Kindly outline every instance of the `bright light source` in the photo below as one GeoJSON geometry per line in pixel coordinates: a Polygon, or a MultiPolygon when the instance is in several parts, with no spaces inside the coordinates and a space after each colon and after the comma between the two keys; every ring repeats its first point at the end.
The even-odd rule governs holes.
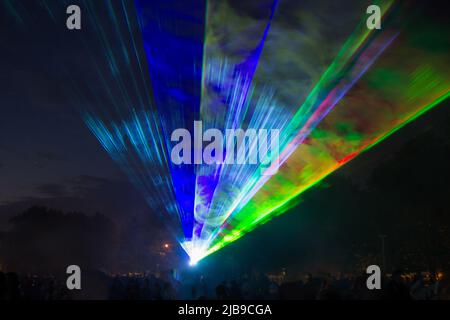
{"type": "Polygon", "coordinates": [[[195,260],[191,260],[190,259],[189,264],[191,267],[196,265],[198,261],[195,260]]]}
{"type": "Polygon", "coordinates": [[[198,241],[186,241],[181,244],[183,248],[186,252],[188,255],[190,259],[189,264],[190,266],[194,266],[202,259],[207,255],[205,249],[205,247],[203,243],[197,240],[198,241]]]}

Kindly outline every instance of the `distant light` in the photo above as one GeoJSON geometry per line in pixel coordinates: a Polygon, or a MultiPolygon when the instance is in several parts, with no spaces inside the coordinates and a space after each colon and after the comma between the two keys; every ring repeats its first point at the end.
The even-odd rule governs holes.
{"type": "Polygon", "coordinates": [[[170,246],[168,243],[165,243],[164,246],[164,248],[168,249],[170,246]]]}

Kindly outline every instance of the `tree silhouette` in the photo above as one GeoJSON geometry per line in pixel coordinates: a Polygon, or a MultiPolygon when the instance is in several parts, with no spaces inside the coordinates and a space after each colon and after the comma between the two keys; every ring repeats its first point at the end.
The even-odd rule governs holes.
{"type": "Polygon", "coordinates": [[[3,235],[3,244],[1,254],[3,263],[5,268],[19,272],[33,272],[38,273],[65,272],[67,265],[76,264],[83,268],[102,269],[110,270],[114,266],[116,254],[117,232],[114,223],[104,215],[98,213],[91,216],[81,213],[67,213],[42,207],[32,207],[11,219],[12,228],[3,235]]]}

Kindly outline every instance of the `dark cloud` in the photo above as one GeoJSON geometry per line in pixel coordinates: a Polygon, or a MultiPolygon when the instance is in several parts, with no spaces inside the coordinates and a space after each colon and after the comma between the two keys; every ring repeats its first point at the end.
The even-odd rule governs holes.
{"type": "Polygon", "coordinates": [[[36,151],[36,156],[45,160],[52,161],[58,161],[58,162],[66,160],[67,159],[63,156],[59,154],[51,152],[45,151],[38,151],[37,153],[36,151]]]}
{"type": "Polygon", "coordinates": [[[11,147],[4,144],[0,144],[0,151],[3,152],[14,152],[14,148],[11,147]]]}
{"type": "Polygon", "coordinates": [[[116,183],[106,178],[97,177],[88,175],[82,175],[77,177],[70,180],[70,187],[73,193],[81,197],[85,195],[96,191],[97,190],[106,190],[109,185],[113,185],[116,183]]]}
{"type": "Polygon", "coordinates": [[[80,176],[73,179],[72,182],[74,185],[81,186],[98,186],[98,185],[110,182],[110,180],[106,178],[93,176],[89,175],[80,175],[80,176]]]}
{"type": "Polygon", "coordinates": [[[68,195],[68,191],[66,186],[65,185],[57,184],[46,184],[39,186],[36,188],[38,192],[43,194],[44,195],[52,197],[61,197],[66,196],[68,195]]]}

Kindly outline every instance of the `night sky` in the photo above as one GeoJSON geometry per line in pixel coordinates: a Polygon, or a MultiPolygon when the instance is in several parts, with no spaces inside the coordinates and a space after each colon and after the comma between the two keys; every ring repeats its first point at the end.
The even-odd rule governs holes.
{"type": "Polygon", "coordinates": [[[66,60],[72,62],[78,66],[79,73],[88,79],[90,72],[89,65],[83,63],[84,55],[79,52],[84,50],[65,29],[65,16],[62,11],[57,18],[60,28],[42,14],[30,17],[36,6],[23,7],[26,21],[26,25],[21,25],[2,10],[1,29],[1,85],[0,164],[1,176],[0,183],[1,225],[4,229],[9,214],[33,204],[45,203],[65,210],[100,211],[114,215],[125,209],[129,212],[145,209],[145,206],[117,167],[111,160],[85,126],[70,95],[66,94],[70,83],[62,74],[61,65],[66,60]],[[62,37],[67,37],[66,41],[61,42],[62,37]]]}

